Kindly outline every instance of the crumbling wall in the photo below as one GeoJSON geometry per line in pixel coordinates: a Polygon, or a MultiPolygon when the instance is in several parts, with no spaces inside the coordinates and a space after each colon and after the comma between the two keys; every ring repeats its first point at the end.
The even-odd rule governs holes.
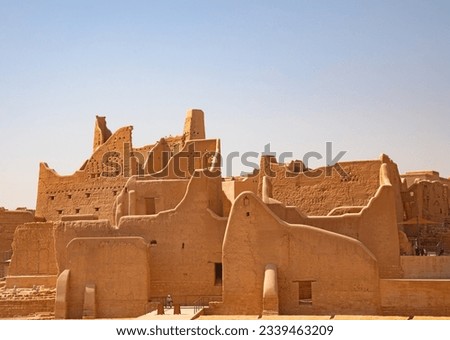
{"type": "Polygon", "coordinates": [[[106,121],[106,117],[98,116],[96,116],[96,120],[94,130],[94,134],[93,149],[94,151],[100,146],[106,142],[112,134],[112,132],[107,128],[106,121]]]}
{"type": "Polygon", "coordinates": [[[448,186],[443,184],[439,181],[417,180],[403,193],[403,197],[405,213],[405,219],[408,220],[417,217],[430,221],[441,223],[450,216],[449,199],[449,193],[448,186]]]}
{"type": "Polygon", "coordinates": [[[12,250],[12,245],[15,229],[20,225],[30,222],[34,222],[34,213],[29,210],[20,210],[10,211],[0,207],[0,261],[2,255],[6,252],[12,250]]]}
{"type": "Polygon", "coordinates": [[[338,167],[324,167],[308,171],[292,172],[288,166],[276,163],[271,157],[263,156],[261,160],[261,169],[259,176],[258,196],[262,197],[262,181],[264,176],[268,176],[272,181],[273,199],[277,200],[288,206],[295,206],[306,215],[326,216],[332,209],[342,206],[360,206],[367,205],[369,200],[375,193],[379,185],[379,169],[382,162],[378,160],[366,161],[342,162],[337,164],[342,170],[337,171],[338,167]]]}
{"type": "Polygon", "coordinates": [[[58,221],[63,215],[92,214],[114,223],[115,215],[114,201],[117,195],[121,192],[130,176],[137,175],[141,176],[150,175],[160,179],[172,179],[189,178],[195,170],[216,166],[213,159],[215,154],[220,151],[220,141],[213,139],[205,140],[203,111],[199,110],[189,110],[186,117],[184,136],[174,138],[162,138],[158,143],[137,148],[132,147],[132,126],[121,128],[112,134],[107,128],[104,117],[97,117],[94,132],[94,151],[91,157],[72,175],[62,177],[44,163],[40,164],[36,215],[47,220],[58,221]]]}
{"type": "Polygon", "coordinates": [[[44,284],[47,286],[54,286],[56,282],[56,276],[58,272],[54,242],[53,223],[26,223],[16,229],[13,245],[13,253],[7,279],[7,286],[28,287],[35,285],[44,284]]]}
{"type": "Polygon", "coordinates": [[[398,278],[402,276],[400,264],[400,255],[396,208],[396,192],[394,187],[390,181],[390,174],[388,165],[384,162],[378,170],[380,174],[379,179],[379,188],[372,198],[368,202],[367,206],[363,207],[359,213],[354,213],[337,216],[305,216],[294,207],[287,207],[274,203],[268,205],[280,218],[292,223],[304,224],[313,226],[339,234],[348,236],[359,240],[374,254],[378,262],[381,278],[398,278]]]}
{"type": "Polygon", "coordinates": [[[151,174],[147,177],[154,179],[178,179],[189,178],[194,174],[195,170],[217,168],[218,164],[217,154],[220,153],[220,141],[217,139],[206,139],[202,140],[195,140],[187,141],[182,149],[171,157],[168,162],[166,167],[159,171],[151,174]]]}
{"type": "Polygon", "coordinates": [[[405,180],[407,187],[410,187],[416,180],[437,181],[438,181],[445,185],[450,186],[450,178],[446,178],[440,177],[440,176],[439,172],[430,170],[426,170],[424,171],[410,171],[403,174],[401,174],[401,178],[405,180]]]}
{"type": "Polygon", "coordinates": [[[72,175],[62,177],[44,163],[40,163],[36,216],[43,217],[49,221],[59,221],[62,215],[87,214],[93,214],[102,219],[114,220],[112,208],[116,195],[121,191],[130,175],[130,158],[124,158],[125,150],[131,149],[131,127],[125,127],[118,130],[102,144],[98,146],[89,160],[77,171],[72,175]]]}
{"type": "Polygon", "coordinates": [[[23,318],[29,316],[34,316],[37,314],[46,314],[48,315],[54,312],[55,303],[54,296],[48,296],[50,297],[24,298],[17,297],[19,298],[4,300],[0,300],[0,319],[5,318],[23,318]]]}
{"type": "Polygon", "coordinates": [[[204,111],[197,109],[191,109],[187,111],[184,128],[184,135],[187,140],[198,139],[205,139],[206,137],[204,119],[204,111]]]}

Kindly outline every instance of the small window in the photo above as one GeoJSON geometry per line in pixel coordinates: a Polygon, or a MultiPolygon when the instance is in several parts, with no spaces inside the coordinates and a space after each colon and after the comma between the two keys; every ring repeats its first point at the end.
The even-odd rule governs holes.
{"type": "Polygon", "coordinates": [[[75,208],[75,213],[78,214],[80,213],[80,209],[78,207],[76,210],[75,208]]]}
{"type": "Polygon", "coordinates": [[[113,196],[116,196],[117,194],[117,190],[113,190],[113,196]]]}
{"type": "Polygon", "coordinates": [[[222,263],[215,263],[215,285],[222,285],[222,263]]]}
{"type": "Polygon", "coordinates": [[[155,240],[151,240],[150,245],[152,247],[158,246],[157,245],[157,241],[155,240]]]}
{"type": "Polygon", "coordinates": [[[298,295],[299,305],[311,305],[312,303],[312,283],[315,281],[298,281],[298,295]]]}
{"type": "Polygon", "coordinates": [[[72,194],[68,194],[67,196],[69,200],[70,199],[72,198],[72,194]]]}
{"type": "Polygon", "coordinates": [[[145,199],[145,203],[146,215],[152,215],[156,213],[155,198],[153,197],[146,197],[145,199]]]}
{"type": "Polygon", "coordinates": [[[91,194],[92,193],[85,193],[86,198],[90,198],[91,194]]]}
{"type": "Polygon", "coordinates": [[[55,198],[56,197],[52,195],[48,197],[50,198],[49,199],[53,201],[55,198]]]}
{"type": "Polygon", "coordinates": [[[57,210],[57,212],[60,216],[63,212],[63,210],[57,210]]]}
{"type": "Polygon", "coordinates": [[[95,211],[97,212],[101,209],[99,207],[95,207],[95,211]]]}

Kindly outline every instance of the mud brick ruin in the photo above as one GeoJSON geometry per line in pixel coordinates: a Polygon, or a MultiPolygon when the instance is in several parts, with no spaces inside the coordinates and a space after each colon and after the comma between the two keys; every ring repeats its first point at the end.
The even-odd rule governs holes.
{"type": "Polygon", "coordinates": [[[107,128],[105,117],[96,117],[92,156],[71,176],[61,176],[44,163],[40,164],[36,211],[19,208],[15,211],[0,209],[0,279],[0,319],[39,313],[44,318],[131,318],[150,312],[169,294],[181,305],[196,305],[200,300],[208,303],[203,313],[226,315],[266,314],[317,315],[349,314],[450,316],[450,219],[449,178],[442,178],[436,171],[399,172],[396,164],[386,154],[375,160],[342,162],[330,167],[308,170],[300,160],[280,165],[273,156],[261,156],[259,169],[245,177],[221,177],[220,140],[206,138],[204,114],[201,110],[188,110],[182,135],[162,138],[153,144],[135,148],[132,142],[132,126],[124,127],[113,133],[107,128]]]}

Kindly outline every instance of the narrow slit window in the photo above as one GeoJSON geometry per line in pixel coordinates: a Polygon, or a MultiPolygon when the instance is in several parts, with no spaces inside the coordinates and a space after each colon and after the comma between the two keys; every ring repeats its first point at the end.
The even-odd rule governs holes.
{"type": "Polygon", "coordinates": [[[222,263],[215,263],[214,270],[215,268],[215,285],[222,285],[222,263]]]}

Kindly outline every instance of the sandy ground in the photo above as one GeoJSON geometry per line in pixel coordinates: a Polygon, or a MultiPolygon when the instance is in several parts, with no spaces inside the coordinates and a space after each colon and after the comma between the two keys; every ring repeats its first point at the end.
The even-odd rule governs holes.
{"type": "Polygon", "coordinates": [[[388,316],[366,315],[337,315],[333,316],[325,315],[321,316],[313,315],[290,315],[268,316],[263,316],[261,317],[257,315],[250,316],[232,315],[206,315],[198,317],[198,320],[450,320],[450,317],[421,316],[388,316]]]}

